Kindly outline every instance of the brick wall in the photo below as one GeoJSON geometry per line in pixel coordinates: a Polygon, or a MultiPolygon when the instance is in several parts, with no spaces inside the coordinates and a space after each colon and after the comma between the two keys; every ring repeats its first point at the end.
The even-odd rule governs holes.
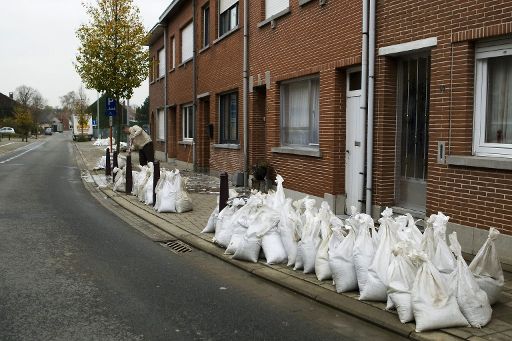
{"type": "Polygon", "coordinates": [[[360,64],[361,42],[361,3],[352,1],[329,1],[322,7],[316,0],[299,7],[298,1],[290,1],[290,13],[278,18],[274,22],[258,27],[258,23],[264,20],[264,1],[251,2],[250,15],[250,74],[254,79],[254,83],[258,86],[260,78],[265,83],[265,73],[270,72],[270,87],[265,91],[257,87],[251,95],[251,114],[250,129],[252,136],[250,140],[251,164],[261,158],[265,149],[265,157],[278,174],[283,175],[285,188],[322,197],[324,193],[337,194],[344,194],[345,140],[345,69],[360,64]],[[322,157],[316,157],[276,153],[271,152],[271,148],[281,146],[280,135],[280,82],[286,80],[309,75],[317,75],[320,79],[319,147],[322,157]],[[261,120],[265,109],[265,121],[261,120]],[[264,136],[265,142],[260,141],[264,136]]]}
{"type": "MultiPolygon", "coordinates": [[[[451,217],[450,222],[481,228],[496,227],[509,234],[512,230],[509,223],[512,219],[512,173],[508,171],[437,164],[437,141],[447,141],[447,154],[458,155],[471,155],[473,134],[474,66],[474,43],[479,39],[496,37],[512,33],[512,3],[497,0],[477,1],[378,1],[377,16],[377,48],[437,36],[438,42],[431,52],[431,75],[427,193],[427,215],[440,210],[451,217]]],[[[374,203],[385,206],[394,204],[394,179],[388,175],[394,173],[395,155],[395,144],[392,132],[396,130],[396,58],[377,57],[376,87],[375,138],[374,203]]]]}

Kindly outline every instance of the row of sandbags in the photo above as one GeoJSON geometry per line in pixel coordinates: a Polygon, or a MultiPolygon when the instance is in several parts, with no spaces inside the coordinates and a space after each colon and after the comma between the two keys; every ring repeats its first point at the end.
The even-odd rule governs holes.
{"type": "Polygon", "coordinates": [[[277,191],[267,194],[255,192],[249,197],[232,197],[222,211],[214,210],[203,232],[215,233],[213,241],[226,249],[226,254],[232,254],[235,259],[257,262],[262,250],[268,264],[283,263],[305,273],[315,273],[319,280],[327,280],[332,278],[337,292],[360,290],[360,299],[387,302],[387,309],[396,309],[400,319],[403,323],[415,320],[417,331],[469,325],[482,328],[490,319],[492,311],[489,305],[495,302],[504,283],[503,275],[494,244],[499,231],[491,229],[488,239],[468,268],[461,254],[461,249],[455,233],[450,235],[451,249],[446,242],[446,226],[449,218],[440,213],[430,216],[424,234],[417,228],[416,223],[410,215],[394,217],[390,208],[382,213],[378,231],[371,216],[355,212],[344,222],[335,216],[325,202],[316,210],[314,200],[307,197],[294,202],[284,196],[283,179],[277,175],[277,191]]]}
{"type": "MultiPolygon", "coordinates": [[[[155,188],[156,196],[156,200],[154,206],[155,211],[163,213],[168,212],[181,213],[193,210],[192,201],[187,193],[186,188],[187,178],[181,176],[179,170],[170,171],[162,168],[160,178],[155,188]]],[[[154,166],[150,161],[146,166],[139,166],[139,171],[132,171],[133,186],[131,194],[135,196],[147,205],[153,205],[153,188],[154,166]]],[[[113,169],[115,175],[113,189],[115,191],[124,192],[126,188],[126,167],[118,168],[113,169]]]]}

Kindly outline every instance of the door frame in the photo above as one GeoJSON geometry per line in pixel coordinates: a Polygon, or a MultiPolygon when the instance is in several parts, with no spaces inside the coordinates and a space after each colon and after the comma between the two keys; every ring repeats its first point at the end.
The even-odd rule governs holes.
{"type": "MultiPolygon", "coordinates": [[[[401,180],[402,160],[401,156],[402,150],[402,132],[403,110],[403,102],[402,93],[404,85],[402,82],[405,70],[401,63],[406,60],[423,57],[428,57],[428,63],[429,74],[428,83],[428,95],[426,98],[427,110],[428,114],[430,112],[431,70],[431,55],[430,51],[425,51],[416,53],[404,54],[396,59],[396,122],[395,149],[395,178],[394,189],[395,205],[400,207],[401,203],[401,180]]],[[[428,117],[425,123],[426,127],[425,131],[426,137],[426,141],[425,146],[427,154],[424,165],[425,169],[428,169],[428,150],[429,122],[428,117]]],[[[426,197],[427,178],[425,176],[425,195],[426,197]]],[[[422,209],[426,212],[426,207],[422,209]]]]}

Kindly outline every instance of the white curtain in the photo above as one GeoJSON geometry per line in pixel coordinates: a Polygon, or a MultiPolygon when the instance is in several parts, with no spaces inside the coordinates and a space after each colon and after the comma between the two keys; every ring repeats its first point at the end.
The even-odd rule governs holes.
{"type": "Polygon", "coordinates": [[[186,26],[186,27],[182,29],[181,34],[181,61],[182,63],[193,57],[193,28],[192,21],[191,23],[186,26]]]}
{"type": "Polygon", "coordinates": [[[488,80],[487,99],[486,122],[486,133],[485,142],[490,143],[497,143],[512,144],[512,55],[506,57],[490,58],[488,61],[488,80]]]}
{"type": "Polygon", "coordinates": [[[161,49],[158,53],[158,63],[159,61],[158,68],[158,77],[163,77],[165,74],[166,65],[165,60],[165,49],[161,49]]]}
{"type": "Polygon", "coordinates": [[[267,19],[276,14],[288,8],[289,6],[289,0],[265,0],[265,18],[267,19]]]}
{"type": "Polygon", "coordinates": [[[310,79],[291,83],[283,85],[282,89],[283,93],[282,100],[283,109],[282,113],[283,117],[282,120],[283,124],[282,139],[283,144],[288,145],[297,145],[308,146],[312,144],[318,144],[318,119],[319,97],[319,79],[310,79]]]}
{"type": "Polygon", "coordinates": [[[159,109],[158,112],[158,139],[160,140],[164,140],[165,138],[165,114],[164,109],[159,109]]]}

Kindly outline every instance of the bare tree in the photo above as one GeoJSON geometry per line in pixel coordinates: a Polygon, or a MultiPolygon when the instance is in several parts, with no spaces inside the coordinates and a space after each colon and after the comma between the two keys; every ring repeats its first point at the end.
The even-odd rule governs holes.
{"type": "Polygon", "coordinates": [[[18,105],[22,107],[23,111],[28,111],[31,115],[36,129],[36,139],[38,134],[39,128],[40,115],[47,104],[47,102],[38,90],[29,86],[21,85],[16,88],[14,97],[18,104],[18,105]]]}

